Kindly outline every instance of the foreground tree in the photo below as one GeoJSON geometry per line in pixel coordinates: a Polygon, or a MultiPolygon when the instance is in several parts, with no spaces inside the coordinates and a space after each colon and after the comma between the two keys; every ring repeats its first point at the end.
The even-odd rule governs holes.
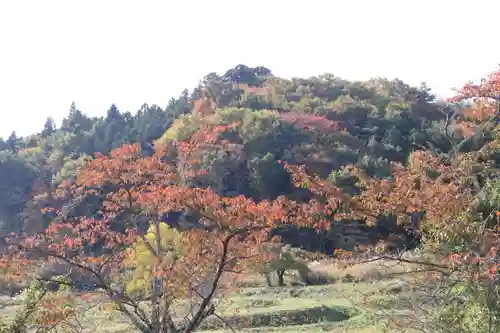
{"type": "Polygon", "coordinates": [[[72,217],[61,212],[44,232],[22,241],[12,239],[11,254],[10,261],[21,260],[33,264],[38,262],[63,263],[90,275],[95,288],[100,288],[114,304],[116,309],[125,315],[137,329],[144,333],[193,332],[210,316],[216,316],[217,298],[233,288],[235,280],[258,261],[267,259],[268,253],[262,250],[264,244],[276,241],[269,238],[269,231],[279,226],[290,225],[322,228],[328,226],[328,221],[320,215],[316,215],[312,205],[296,203],[280,196],[277,200],[256,202],[241,196],[231,198],[219,196],[211,190],[187,187],[179,184],[179,178],[174,167],[164,162],[160,153],[150,157],[143,156],[138,145],[128,145],[113,151],[109,156],[99,155],[88,163],[78,174],[75,184],[61,189],[59,195],[77,198],[91,195],[100,197],[101,204],[92,215],[72,217]],[[176,234],[161,232],[165,228],[164,217],[169,212],[185,212],[200,219],[196,227],[176,234]],[[145,288],[147,295],[128,292],[131,275],[136,269],[148,271],[150,288],[145,288]],[[130,265],[131,256],[143,254],[145,248],[151,264],[130,265]],[[171,236],[162,239],[162,234],[171,236]]]}

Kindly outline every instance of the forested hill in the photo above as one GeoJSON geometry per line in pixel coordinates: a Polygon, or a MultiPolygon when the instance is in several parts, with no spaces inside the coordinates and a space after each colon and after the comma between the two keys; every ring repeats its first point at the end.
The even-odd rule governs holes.
{"type": "MultiPolygon", "coordinates": [[[[284,79],[275,76],[265,67],[250,68],[240,64],[223,74],[211,73],[205,76],[193,91],[184,90],[178,98],[172,98],[165,108],[144,104],[136,114],[119,111],[118,106],[112,105],[105,116],[91,119],[73,103],[60,129],[48,118],[41,132],[22,138],[13,133],[6,140],[0,140],[0,229],[2,233],[31,233],[41,230],[46,222],[45,207],[70,205],[57,199],[56,190],[61,183],[74,177],[79,167],[95,152],[106,154],[127,142],[139,142],[145,152],[152,153],[157,146],[182,147],[183,141],[198,142],[197,147],[187,155],[177,151],[173,156],[185,183],[200,187],[210,186],[222,195],[244,194],[258,199],[273,198],[282,194],[299,199],[307,194],[293,188],[288,174],[278,162],[282,160],[299,165],[306,165],[308,170],[330,180],[350,192],[358,191],[353,176],[345,166],[354,165],[365,171],[371,177],[390,177],[389,165],[391,161],[405,164],[412,151],[423,149],[446,155],[453,149],[453,142],[462,142],[461,150],[474,149],[477,140],[464,140],[467,134],[456,125],[451,138],[445,128],[450,125],[449,116],[456,106],[437,103],[431,91],[426,86],[412,87],[399,80],[374,79],[364,82],[350,81],[328,74],[307,78],[284,79]],[[216,142],[207,139],[206,128],[211,128],[212,134],[221,129],[231,128],[222,134],[222,139],[216,142]]],[[[481,136],[480,140],[487,140],[487,136],[481,136]]]]}

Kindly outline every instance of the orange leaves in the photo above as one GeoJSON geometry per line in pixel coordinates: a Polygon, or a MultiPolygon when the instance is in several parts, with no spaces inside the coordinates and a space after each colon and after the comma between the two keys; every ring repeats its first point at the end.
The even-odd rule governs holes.
{"type": "Polygon", "coordinates": [[[310,114],[305,114],[294,112],[289,112],[280,114],[281,119],[285,121],[293,124],[300,128],[306,129],[307,130],[328,132],[335,131],[339,131],[343,128],[340,123],[332,121],[324,117],[310,114]]]}
{"type": "Polygon", "coordinates": [[[498,255],[498,247],[491,247],[487,254],[481,255],[477,253],[465,252],[451,254],[446,259],[450,266],[455,270],[460,267],[463,274],[467,274],[469,278],[477,280],[483,278],[494,280],[498,277],[500,266],[500,259],[498,255]]]}
{"type": "MultiPolygon", "coordinates": [[[[462,112],[462,116],[467,120],[472,120],[485,121],[494,116],[496,112],[496,104],[494,101],[482,99],[474,101],[472,107],[467,109],[462,112]]],[[[499,93],[500,95],[500,90],[499,93]]]]}
{"type": "MultiPolygon", "coordinates": [[[[284,167],[292,176],[293,183],[298,187],[306,188],[315,195],[326,200],[325,204],[319,202],[315,200],[311,200],[307,205],[310,214],[314,216],[324,216],[315,222],[315,226],[322,229],[328,226],[330,219],[373,218],[373,207],[369,207],[365,205],[360,204],[360,197],[352,197],[341,189],[335,186],[327,180],[323,180],[316,176],[311,176],[307,174],[305,167],[301,166],[289,165],[285,163],[284,167]]],[[[360,172],[357,170],[353,169],[352,172],[360,172]]]]}
{"type": "Polygon", "coordinates": [[[193,180],[203,180],[208,173],[209,166],[203,164],[204,157],[208,155],[224,155],[235,161],[239,161],[243,160],[244,152],[243,145],[233,143],[224,138],[226,133],[237,130],[241,123],[236,122],[226,125],[219,125],[207,124],[203,126],[196,132],[192,135],[188,141],[184,141],[176,142],[178,157],[177,170],[181,176],[180,178],[185,182],[193,180]]]}
{"type": "Polygon", "coordinates": [[[351,257],[353,254],[353,252],[347,250],[339,249],[334,249],[333,254],[339,259],[345,259],[351,257]]]}
{"type": "Polygon", "coordinates": [[[145,177],[153,180],[158,177],[171,181],[175,180],[175,174],[169,166],[160,162],[160,158],[156,156],[148,157],[143,157],[139,144],[127,145],[112,151],[109,157],[99,155],[88,163],[79,173],[75,184],[86,189],[92,188],[95,190],[100,186],[105,184],[126,185],[132,186],[142,184],[145,177]]]}
{"type": "Polygon", "coordinates": [[[427,153],[413,153],[408,168],[398,167],[394,169],[390,190],[386,189],[382,198],[378,195],[382,186],[376,184],[388,181],[378,180],[373,180],[368,189],[360,195],[360,201],[370,206],[380,213],[387,212],[404,217],[405,213],[425,211],[427,219],[442,222],[454,218],[470,204],[471,196],[470,192],[461,185],[460,181],[463,171],[459,168],[452,169],[441,162],[438,158],[427,153]]]}
{"type": "Polygon", "coordinates": [[[72,323],[73,320],[77,319],[78,311],[75,300],[70,295],[52,295],[44,299],[37,305],[37,310],[33,315],[32,321],[34,326],[42,330],[42,326],[46,330],[51,330],[56,327],[65,332],[75,331],[76,323],[72,323]]]}
{"type": "Polygon", "coordinates": [[[456,131],[463,137],[466,138],[470,138],[474,136],[476,134],[477,126],[469,122],[463,121],[459,121],[455,126],[456,131]]]}
{"type": "Polygon", "coordinates": [[[17,256],[7,255],[4,253],[2,258],[0,258],[0,281],[9,282],[15,281],[19,281],[25,278],[27,274],[25,270],[31,262],[24,258],[17,256]]]}
{"type": "Polygon", "coordinates": [[[89,264],[95,265],[99,265],[103,263],[104,261],[102,257],[87,257],[86,260],[89,264]]]}
{"type": "Polygon", "coordinates": [[[500,115],[500,70],[490,74],[487,78],[483,79],[479,84],[468,84],[458,91],[457,95],[449,101],[456,102],[467,101],[472,104],[471,107],[463,111],[460,115],[460,119],[456,125],[458,130],[463,137],[468,138],[472,137],[479,131],[483,130],[485,126],[491,123],[496,124],[500,115]]]}
{"type": "Polygon", "coordinates": [[[223,145],[226,143],[220,139],[222,134],[226,132],[235,130],[242,124],[239,122],[235,122],[230,124],[224,125],[212,125],[210,124],[202,126],[198,131],[194,133],[189,141],[183,141],[178,144],[178,148],[180,153],[188,154],[193,152],[198,149],[213,145],[218,143],[223,145]]]}
{"type": "Polygon", "coordinates": [[[470,83],[461,88],[458,92],[457,96],[451,99],[451,101],[460,101],[466,99],[490,98],[497,99],[500,97],[500,71],[495,71],[490,74],[478,84],[470,83]]]}
{"type": "Polygon", "coordinates": [[[500,270],[500,265],[494,265],[489,268],[487,273],[488,275],[491,279],[495,279],[497,275],[500,270]]]}
{"type": "Polygon", "coordinates": [[[287,164],[282,162],[286,170],[291,174],[294,185],[301,188],[307,188],[313,193],[321,196],[325,195],[331,198],[334,197],[340,200],[346,200],[346,201],[350,199],[348,195],[344,193],[344,191],[339,188],[335,187],[330,181],[323,180],[316,176],[312,176],[308,175],[306,171],[305,166],[300,166],[287,164]]]}
{"type": "MultiPolygon", "coordinates": [[[[225,285],[235,271],[244,272],[250,263],[262,260],[266,244],[276,242],[269,237],[271,229],[285,224],[322,229],[329,228],[329,219],[324,216],[326,212],[332,213],[339,203],[333,201],[327,210],[320,202],[300,203],[281,197],[275,200],[265,200],[258,202],[244,196],[224,197],[209,189],[184,186],[177,177],[177,170],[162,161],[159,156],[143,156],[138,145],[126,145],[106,156],[98,155],[80,170],[72,190],[75,196],[96,195],[101,199],[98,209],[102,216],[95,218],[76,217],[63,222],[51,223],[40,239],[33,239],[32,247],[43,247],[44,255],[90,269],[106,266],[117,275],[126,264],[119,260],[128,254],[124,249],[140,240],[155,258],[150,274],[163,282],[163,286],[174,295],[184,294],[194,285],[205,288],[208,282],[215,278],[215,274],[223,264],[224,276],[218,283],[228,291],[231,285],[225,285]],[[171,249],[157,250],[155,240],[149,241],[142,237],[138,225],[139,221],[155,226],[167,212],[188,212],[191,217],[197,217],[197,227],[182,232],[183,253],[176,253],[171,249]],[[89,255],[89,247],[97,242],[103,249],[100,255],[89,255]],[[112,223],[128,223],[124,233],[112,229],[112,223]]],[[[224,149],[229,146],[221,138],[222,134],[235,129],[239,123],[204,128],[194,135],[192,141],[179,144],[179,153],[189,156],[201,147],[212,144],[224,149]]],[[[333,187],[327,190],[340,196],[343,192],[333,187]]],[[[209,171],[199,167],[198,174],[205,174],[209,171]]],[[[143,260],[140,253],[136,255],[134,260],[143,260]]],[[[310,179],[310,184],[315,186],[317,179],[310,179]]]]}
{"type": "Polygon", "coordinates": [[[363,189],[360,194],[351,196],[336,187],[332,183],[307,174],[304,167],[285,164],[285,168],[291,173],[294,185],[307,188],[321,200],[309,202],[310,213],[325,216],[321,223],[322,227],[326,226],[326,217],[340,219],[365,219],[373,223],[382,214],[388,214],[395,215],[400,222],[408,221],[410,214],[426,211],[426,220],[438,223],[445,223],[464,211],[472,201],[472,194],[463,185],[461,181],[465,176],[465,161],[452,167],[443,163],[440,158],[427,152],[416,151],[410,157],[407,167],[397,164],[392,165],[392,179],[376,179],[368,177],[364,172],[354,167],[346,168],[359,179],[359,184],[363,189]]]}
{"type": "Polygon", "coordinates": [[[202,98],[195,101],[194,104],[193,113],[200,117],[211,115],[215,113],[216,106],[215,105],[211,98],[207,98],[206,96],[202,98]]]}

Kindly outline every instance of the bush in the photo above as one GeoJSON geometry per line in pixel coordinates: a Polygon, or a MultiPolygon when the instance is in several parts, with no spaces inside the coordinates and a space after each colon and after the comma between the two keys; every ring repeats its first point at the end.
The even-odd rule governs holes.
{"type": "MultiPolygon", "coordinates": [[[[67,283],[72,286],[72,289],[82,291],[87,291],[94,290],[96,285],[98,281],[92,273],[77,268],[73,265],[67,263],[59,262],[51,262],[41,267],[37,270],[36,275],[42,279],[48,280],[52,280],[57,277],[63,276],[67,279],[67,283]]],[[[50,289],[54,290],[58,289],[55,284],[51,284],[50,289]]]]}

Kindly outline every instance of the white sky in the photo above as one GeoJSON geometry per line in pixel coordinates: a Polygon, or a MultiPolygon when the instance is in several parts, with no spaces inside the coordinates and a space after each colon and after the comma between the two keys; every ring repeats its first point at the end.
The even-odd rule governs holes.
{"type": "Polygon", "coordinates": [[[240,63],[251,66],[264,65],[276,75],[286,77],[315,75],[328,72],[350,79],[364,79],[376,76],[398,77],[413,85],[425,81],[440,95],[449,95],[451,89],[470,79],[477,79],[496,69],[500,59],[498,16],[500,5],[499,0],[446,0],[394,1],[384,0],[314,0],[302,1],[254,0],[250,1],[224,0],[199,1],[191,0],[136,1],[92,0],[81,1],[67,0],[0,0],[0,135],[5,137],[14,129],[22,136],[41,130],[46,116],[53,116],[58,124],[68,112],[71,102],[75,101],[78,108],[90,115],[103,115],[112,103],[117,103],[120,110],[135,112],[144,102],[165,106],[170,97],[176,96],[185,88],[193,88],[201,77],[211,71],[221,72],[240,63]]]}

